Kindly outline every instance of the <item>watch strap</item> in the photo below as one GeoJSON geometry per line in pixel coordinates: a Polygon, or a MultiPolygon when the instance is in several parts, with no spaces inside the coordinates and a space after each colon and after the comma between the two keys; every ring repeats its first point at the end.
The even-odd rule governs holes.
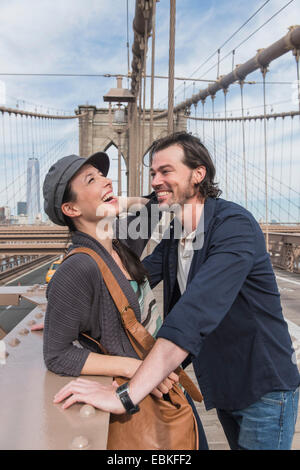
{"type": "Polygon", "coordinates": [[[134,405],[128,393],[129,387],[128,381],[117,388],[116,392],[122,403],[127,413],[132,414],[133,414],[139,411],[140,409],[138,405],[134,405]]]}

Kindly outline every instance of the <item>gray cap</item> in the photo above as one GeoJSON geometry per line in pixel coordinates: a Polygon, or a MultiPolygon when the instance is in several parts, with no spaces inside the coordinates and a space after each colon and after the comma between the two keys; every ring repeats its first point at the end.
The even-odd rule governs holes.
{"type": "Polygon", "coordinates": [[[51,221],[58,225],[66,225],[65,219],[61,210],[61,206],[64,194],[69,181],[83,165],[88,163],[94,165],[102,172],[104,176],[107,176],[110,164],[108,155],[103,152],[98,152],[87,158],[80,157],[76,155],[70,155],[62,158],[52,165],[45,178],[43,186],[44,206],[45,213],[46,213],[51,221]]]}

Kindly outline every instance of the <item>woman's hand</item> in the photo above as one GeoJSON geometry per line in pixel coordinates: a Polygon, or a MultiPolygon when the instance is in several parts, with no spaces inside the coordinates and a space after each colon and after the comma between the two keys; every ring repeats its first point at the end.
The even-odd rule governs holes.
{"type": "Polygon", "coordinates": [[[44,322],[37,324],[31,326],[31,331],[39,331],[44,329],[44,322]]]}
{"type": "Polygon", "coordinates": [[[111,386],[104,386],[97,382],[79,378],[70,382],[57,393],[54,398],[54,404],[60,403],[62,401],[67,398],[66,402],[62,405],[62,409],[66,409],[76,402],[81,402],[89,404],[99,409],[116,414],[121,414],[125,412],[125,410],[120,400],[115,393],[118,386],[116,381],[113,382],[111,386]]]}
{"type": "MultiPolygon", "coordinates": [[[[97,382],[80,378],[70,382],[61,389],[54,397],[54,404],[57,404],[66,399],[65,403],[62,406],[63,409],[67,409],[73,404],[77,402],[81,402],[89,404],[99,409],[116,414],[121,414],[125,412],[125,410],[120,400],[115,393],[118,386],[117,382],[114,380],[111,386],[104,386],[97,382]]],[[[172,388],[174,383],[177,383],[179,379],[177,374],[172,373],[157,387],[151,393],[158,398],[160,398],[172,388]]]]}

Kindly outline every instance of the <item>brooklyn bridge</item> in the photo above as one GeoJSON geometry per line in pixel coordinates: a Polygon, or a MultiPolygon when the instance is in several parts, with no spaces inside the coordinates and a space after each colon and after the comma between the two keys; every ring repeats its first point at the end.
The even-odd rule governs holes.
{"type": "MultiPolygon", "coordinates": [[[[212,51],[201,51],[201,63],[195,58],[190,69],[177,68],[176,53],[179,48],[191,55],[190,45],[183,42],[178,32],[180,21],[188,29],[188,21],[176,1],[136,0],[134,6],[129,7],[127,2],[117,2],[124,14],[123,23],[127,25],[125,69],[93,73],[52,72],[15,74],[1,67],[0,80],[30,80],[34,89],[36,77],[47,79],[103,79],[108,87],[96,103],[89,104],[89,88],[84,89],[86,103],[74,103],[74,111],[62,111],[31,102],[21,97],[13,98],[0,92],[0,338],[6,344],[0,367],[1,385],[0,421],[3,425],[0,438],[0,449],[53,449],[82,448],[105,449],[109,415],[97,411],[104,432],[98,433],[99,422],[92,416],[84,420],[76,405],[67,418],[52,405],[51,397],[67,380],[47,372],[42,359],[42,331],[31,332],[32,325],[43,321],[46,308],[46,274],[52,262],[65,254],[71,241],[68,230],[49,221],[43,209],[42,183],[50,166],[61,157],[73,154],[87,157],[98,151],[107,151],[111,160],[111,174],[115,193],[120,196],[137,196],[151,193],[151,177],[149,173],[149,147],[153,140],[176,131],[186,131],[199,137],[209,150],[216,168],[216,177],[224,198],[242,205],[252,213],[262,228],[277,280],[285,315],[299,363],[300,359],[300,323],[299,310],[300,288],[300,163],[298,150],[300,142],[300,26],[290,23],[273,35],[272,23],[290,11],[295,19],[300,15],[298,1],[269,2],[255,2],[257,9],[244,5],[239,27],[228,30],[221,43],[212,43],[212,51]],[[160,66],[161,23],[168,26],[168,48],[164,75],[160,66]],[[254,53],[250,46],[261,31],[267,33],[254,53]],[[17,430],[10,425],[17,421],[17,430]],[[160,87],[166,92],[161,98],[160,87]],[[22,389],[22,399],[16,397],[22,389]],[[79,436],[86,436],[80,441],[75,438],[79,436]]],[[[228,445],[214,414],[199,408],[211,449],[227,449],[228,445]]],[[[165,226],[162,218],[146,250],[151,251],[162,236],[165,226]]],[[[300,430],[298,422],[293,448],[300,449],[300,430]]],[[[162,304],[162,291],[156,287],[157,300],[162,304]]],[[[200,21],[202,6],[197,6],[200,21]]],[[[117,12],[110,11],[112,22],[117,12]]],[[[104,383],[110,383],[108,378],[102,378],[104,383]]],[[[201,25],[198,30],[200,43],[201,25]]]]}

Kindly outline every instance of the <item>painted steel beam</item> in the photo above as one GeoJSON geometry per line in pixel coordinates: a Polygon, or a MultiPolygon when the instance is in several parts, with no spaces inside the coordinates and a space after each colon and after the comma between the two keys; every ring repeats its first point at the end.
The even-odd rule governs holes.
{"type": "MultiPolygon", "coordinates": [[[[236,66],[235,70],[226,75],[222,76],[215,82],[211,84],[205,89],[200,91],[192,96],[191,98],[180,103],[174,107],[174,113],[176,113],[190,107],[192,104],[196,104],[200,101],[204,101],[209,96],[215,96],[216,93],[221,90],[225,90],[232,84],[237,81],[242,81],[251,73],[259,69],[267,68],[272,61],[292,50],[298,50],[300,47],[300,25],[289,27],[289,33],[268,47],[263,49],[259,49],[255,56],[243,64],[236,66]]],[[[153,120],[165,118],[169,113],[165,111],[160,114],[155,116],[153,120]]]]}
{"type": "MultiPolygon", "coordinates": [[[[43,321],[46,307],[45,293],[39,286],[33,287],[23,287],[21,293],[18,286],[12,286],[9,290],[11,295],[14,287],[15,295],[25,297],[37,305],[12,331],[3,338],[6,350],[1,366],[0,409],[0,450],[102,450],[106,449],[109,423],[109,414],[83,404],[75,404],[70,409],[62,410],[61,405],[53,405],[53,396],[72,378],[59,376],[47,370],[43,358],[43,331],[31,332],[30,328],[35,323],[43,321]]],[[[89,378],[104,385],[110,385],[112,381],[110,377],[90,376],[89,378]]],[[[0,288],[2,293],[6,288],[0,288]]]]}

